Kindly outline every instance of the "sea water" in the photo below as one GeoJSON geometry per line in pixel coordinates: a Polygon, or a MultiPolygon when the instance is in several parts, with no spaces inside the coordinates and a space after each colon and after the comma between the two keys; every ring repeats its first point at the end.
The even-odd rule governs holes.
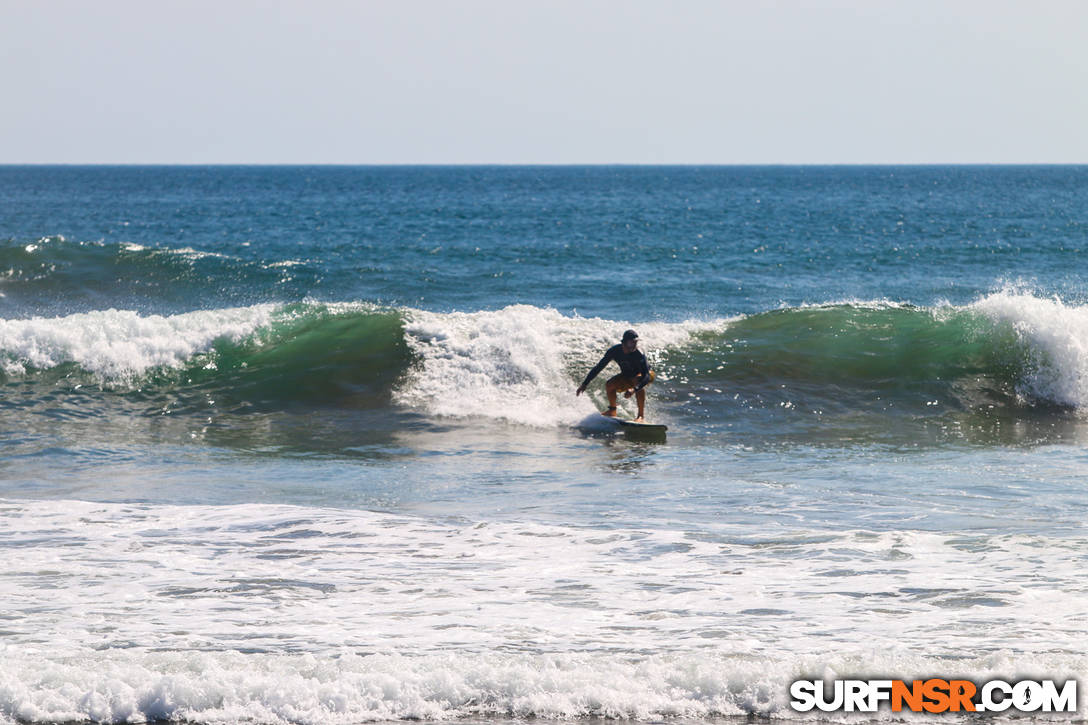
{"type": "Polygon", "coordinates": [[[0,722],[147,721],[318,723],[416,719],[803,717],[789,708],[789,684],[797,679],[860,676],[1070,679],[1086,669],[1088,640],[1088,483],[1088,167],[0,167],[0,722]],[[632,326],[658,376],[648,393],[647,418],[670,426],[666,440],[624,436],[599,419],[606,370],[581,398],[574,393],[586,372],[632,326]]]}

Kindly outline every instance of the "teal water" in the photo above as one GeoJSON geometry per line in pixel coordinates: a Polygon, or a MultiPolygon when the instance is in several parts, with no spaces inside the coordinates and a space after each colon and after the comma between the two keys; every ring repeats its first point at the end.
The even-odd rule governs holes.
{"type": "Polygon", "coordinates": [[[1088,167],[0,167],[0,548],[14,564],[0,576],[0,721],[176,719],[311,722],[488,717],[639,718],[769,715],[789,718],[787,684],[803,672],[896,675],[1045,673],[1063,679],[1084,668],[1085,408],[1088,403],[1088,167]],[[648,417],[669,426],[667,439],[623,436],[598,417],[606,371],[582,398],[573,394],[583,374],[631,326],[659,375],[649,392],[648,417]]]}

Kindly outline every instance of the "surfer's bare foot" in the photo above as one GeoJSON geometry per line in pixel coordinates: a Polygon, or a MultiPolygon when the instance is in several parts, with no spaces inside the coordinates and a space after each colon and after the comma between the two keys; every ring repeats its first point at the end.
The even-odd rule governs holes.
{"type": "Polygon", "coordinates": [[[645,422],[643,417],[639,416],[634,419],[633,422],[640,423],[641,423],[645,422]]]}
{"type": "Polygon", "coordinates": [[[612,417],[616,417],[617,413],[616,411],[616,407],[611,407],[606,410],[601,412],[601,416],[612,417]]]}

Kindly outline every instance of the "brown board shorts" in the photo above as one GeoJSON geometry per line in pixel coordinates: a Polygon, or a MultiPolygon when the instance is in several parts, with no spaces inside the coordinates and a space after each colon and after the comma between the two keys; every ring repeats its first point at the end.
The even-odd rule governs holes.
{"type": "MultiPolygon", "coordinates": [[[[634,389],[638,384],[638,379],[627,377],[621,374],[617,374],[608,380],[606,384],[615,386],[620,391],[625,391],[634,389]]],[[[655,381],[656,375],[654,371],[650,370],[647,385],[655,381]]]]}

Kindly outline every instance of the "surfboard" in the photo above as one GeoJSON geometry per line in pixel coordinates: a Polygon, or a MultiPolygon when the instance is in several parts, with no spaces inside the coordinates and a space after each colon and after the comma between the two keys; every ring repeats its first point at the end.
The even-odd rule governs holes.
{"type": "Polygon", "coordinates": [[[614,422],[624,427],[650,432],[664,432],[668,430],[667,426],[663,424],[656,424],[644,422],[640,422],[619,418],[611,418],[614,422]]]}
{"type": "Polygon", "coordinates": [[[664,442],[668,428],[665,424],[645,423],[623,418],[604,416],[593,412],[573,427],[589,435],[604,433],[613,434],[621,432],[628,439],[634,438],[641,441],[658,442],[664,442]]]}

